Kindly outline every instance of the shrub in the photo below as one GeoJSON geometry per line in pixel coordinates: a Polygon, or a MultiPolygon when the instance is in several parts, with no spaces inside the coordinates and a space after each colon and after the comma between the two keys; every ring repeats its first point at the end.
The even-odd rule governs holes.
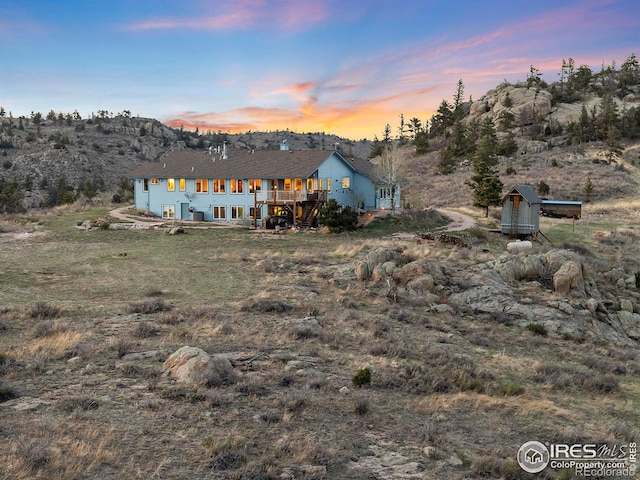
{"type": "Polygon", "coordinates": [[[132,335],[137,338],[147,338],[152,337],[158,334],[159,330],[157,327],[147,322],[140,322],[134,330],[132,335]]]}
{"type": "Polygon", "coordinates": [[[502,387],[501,387],[500,391],[503,396],[517,396],[522,394],[525,392],[525,388],[520,385],[511,383],[502,387]]]}
{"type": "Polygon", "coordinates": [[[354,412],[358,415],[364,415],[368,413],[370,409],[370,403],[368,398],[363,396],[360,396],[356,398],[354,408],[354,412]]]}
{"type": "Polygon", "coordinates": [[[64,412],[71,413],[75,411],[86,411],[91,410],[98,409],[99,405],[99,402],[93,398],[86,396],[73,396],[67,397],[62,399],[58,402],[57,407],[64,412]]]}
{"type": "Polygon", "coordinates": [[[112,350],[116,351],[118,358],[121,358],[128,353],[132,346],[130,342],[122,337],[113,337],[109,339],[109,345],[112,350]]]}
{"type": "Polygon", "coordinates": [[[143,302],[131,304],[129,307],[129,313],[151,314],[161,312],[167,311],[171,309],[171,307],[166,305],[162,302],[158,300],[148,300],[143,302]]]}
{"type": "Polygon", "coordinates": [[[366,367],[361,369],[352,377],[352,381],[353,385],[360,387],[367,385],[371,383],[371,372],[369,368],[366,367]]]}
{"type": "Polygon", "coordinates": [[[12,386],[1,381],[0,382],[0,403],[17,397],[18,396],[16,392],[12,386]]]}
{"type": "Polygon", "coordinates": [[[62,314],[62,310],[58,307],[48,304],[44,302],[38,302],[30,309],[30,314],[31,318],[41,319],[52,318],[59,318],[62,314]]]}
{"type": "Polygon", "coordinates": [[[273,312],[282,313],[292,310],[292,306],[281,300],[276,300],[266,298],[268,299],[255,299],[245,302],[241,307],[241,311],[246,312],[256,312],[269,313],[273,312]]]}
{"type": "Polygon", "coordinates": [[[350,207],[341,205],[334,199],[329,199],[326,205],[320,210],[320,221],[324,226],[328,227],[331,232],[336,233],[349,230],[354,230],[357,228],[358,218],[357,212],[350,207]]]}
{"type": "Polygon", "coordinates": [[[544,324],[540,323],[529,323],[526,327],[529,331],[537,335],[544,336],[548,336],[548,331],[544,324]]]}

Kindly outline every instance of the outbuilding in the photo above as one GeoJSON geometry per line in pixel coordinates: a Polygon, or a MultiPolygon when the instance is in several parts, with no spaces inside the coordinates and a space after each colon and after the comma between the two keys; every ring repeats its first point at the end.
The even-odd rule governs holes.
{"type": "Polygon", "coordinates": [[[522,184],[516,186],[505,195],[501,201],[502,210],[501,217],[501,233],[514,236],[523,236],[536,235],[539,231],[539,219],[542,201],[530,185],[522,184]]]}

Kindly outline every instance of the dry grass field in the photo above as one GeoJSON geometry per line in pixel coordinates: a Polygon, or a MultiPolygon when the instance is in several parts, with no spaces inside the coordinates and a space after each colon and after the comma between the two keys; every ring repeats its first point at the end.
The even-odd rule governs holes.
{"type": "MultiPolygon", "coordinates": [[[[291,479],[572,478],[570,470],[526,475],[516,463],[516,451],[525,441],[626,443],[640,439],[640,349],[634,346],[522,328],[505,319],[455,314],[444,294],[433,308],[394,299],[354,277],[354,263],[378,247],[399,248],[406,258],[453,262],[462,269],[501,255],[507,240],[475,228],[459,234],[474,248],[465,251],[395,232],[431,230],[439,225],[433,216],[414,226],[389,218],[356,233],[333,235],[304,232],[282,235],[258,233],[241,228],[186,229],[186,234],[171,236],[160,230],[83,230],[76,223],[105,214],[107,207],[44,213],[6,218],[0,228],[0,479],[291,479]],[[230,359],[234,374],[212,377],[204,386],[179,383],[163,374],[163,361],[185,344],[230,359]],[[359,386],[353,383],[366,367],[372,380],[359,386]]],[[[592,262],[640,261],[637,244],[640,233],[636,210],[581,222],[545,219],[543,229],[554,245],[580,244],[592,262]],[[597,231],[613,232],[612,241],[597,241],[597,231]]],[[[553,247],[545,243],[535,246],[539,252],[553,247]]]]}

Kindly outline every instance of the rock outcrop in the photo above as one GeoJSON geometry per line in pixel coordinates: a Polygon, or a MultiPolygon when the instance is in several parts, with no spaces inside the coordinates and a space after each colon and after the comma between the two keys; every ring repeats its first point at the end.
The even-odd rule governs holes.
{"type": "Polygon", "coordinates": [[[434,312],[450,311],[456,314],[483,316],[522,325],[533,322],[542,322],[550,331],[575,336],[591,335],[623,344],[632,344],[640,338],[640,310],[634,276],[618,267],[601,275],[588,274],[589,268],[575,251],[560,249],[551,250],[545,253],[525,256],[505,254],[495,259],[465,268],[462,264],[425,258],[403,263],[401,250],[379,248],[365,255],[362,261],[355,263],[353,272],[358,280],[369,283],[371,289],[395,302],[408,302],[414,305],[424,305],[434,312]],[[607,284],[602,289],[615,284],[616,296],[612,297],[611,292],[602,293],[597,281],[601,277],[607,284]],[[441,308],[444,300],[446,308],[441,308]],[[530,300],[532,295],[537,301],[530,300]]]}

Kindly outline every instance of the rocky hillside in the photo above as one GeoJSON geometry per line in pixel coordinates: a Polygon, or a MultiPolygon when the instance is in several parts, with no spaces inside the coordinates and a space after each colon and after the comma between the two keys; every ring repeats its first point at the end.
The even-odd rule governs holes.
{"type": "Polygon", "coordinates": [[[294,149],[339,149],[346,155],[366,158],[370,150],[369,141],[356,142],[325,133],[299,134],[287,131],[265,132],[251,132],[235,135],[191,132],[171,128],[153,119],[131,117],[123,114],[94,116],[90,120],[51,112],[46,119],[37,113],[28,118],[11,118],[5,113],[0,122],[0,177],[6,181],[17,181],[24,193],[24,206],[28,208],[58,204],[67,191],[77,196],[82,192],[113,192],[121,186],[123,177],[141,163],[157,160],[171,148],[206,148],[227,142],[239,148],[277,149],[284,140],[294,149]]]}

